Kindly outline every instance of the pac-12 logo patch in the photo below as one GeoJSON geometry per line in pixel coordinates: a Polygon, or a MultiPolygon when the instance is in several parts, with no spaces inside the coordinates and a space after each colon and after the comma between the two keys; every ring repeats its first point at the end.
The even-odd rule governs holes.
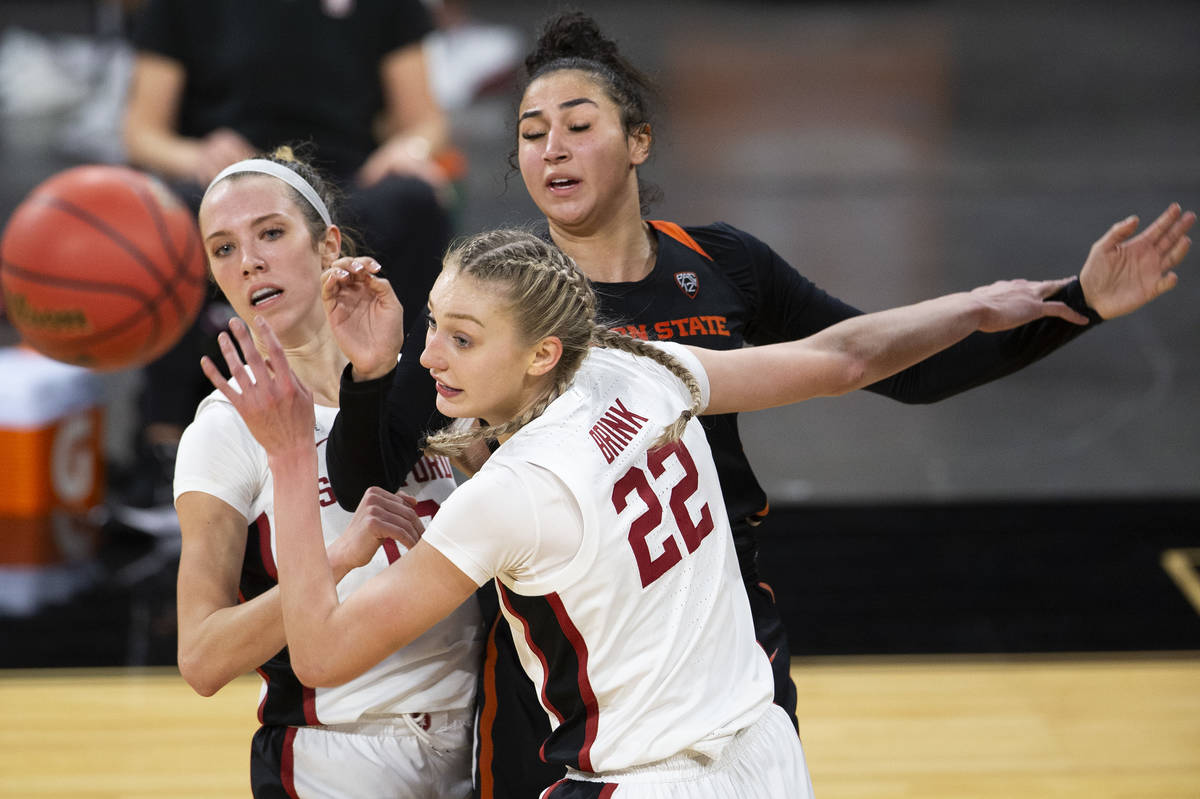
{"type": "Polygon", "coordinates": [[[698,291],[698,276],[694,271],[676,272],[674,278],[679,288],[690,298],[694,299],[698,291]]]}

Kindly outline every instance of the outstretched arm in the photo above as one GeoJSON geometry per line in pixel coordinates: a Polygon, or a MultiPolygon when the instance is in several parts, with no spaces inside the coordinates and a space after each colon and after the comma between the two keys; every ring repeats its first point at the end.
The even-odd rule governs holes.
{"type": "MultiPolygon", "coordinates": [[[[863,388],[905,403],[933,403],[1020,370],[1063,346],[1114,313],[1114,306],[1132,310],[1157,295],[1148,289],[1180,260],[1189,245],[1186,235],[1195,218],[1172,204],[1144,233],[1129,239],[1137,222],[1131,218],[1117,224],[1094,245],[1080,271],[1081,280],[1073,281],[1052,297],[1087,315],[1093,324],[1083,327],[1050,316],[1005,332],[975,334],[896,374],[863,388]]],[[[753,295],[760,298],[754,328],[748,338],[756,346],[799,339],[863,312],[811,284],[763,243],[740,231],[732,238],[727,231],[718,231],[703,241],[706,247],[736,255],[755,270],[752,276],[736,276],[758,287],[753,295]]]]}
{"type": "Polygon", "coordinates": [[[848,319],[804,339],[779,344],[724,351],[691,348],[702,363],[710,382],[710,401],[705,413],[730,413],[774,407],[816,397],[842,394],[875,382],[953,344],[976,331],[990,332],[1008,329],[1051,315],[1080,325],[1088,319],[1062,303],[1045,300],[1067,283],[1069,279],[1054,281],[1008,281],[899,308],[848,319]]]}

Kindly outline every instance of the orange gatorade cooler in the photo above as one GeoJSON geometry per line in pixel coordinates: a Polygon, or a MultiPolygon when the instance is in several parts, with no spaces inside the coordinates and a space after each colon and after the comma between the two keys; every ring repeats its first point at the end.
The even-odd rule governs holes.
{"type": "Polygon", "coordinates": [[[85,513],[104,499],[103,420],[103,386],[97,375],[85,369],[54,361],[24,347],[0,347],[0,471],[6,487],[0,494],[0,563],[36,565],[56,561],[59,547],[52,542],[52,518],[85,513]]]}

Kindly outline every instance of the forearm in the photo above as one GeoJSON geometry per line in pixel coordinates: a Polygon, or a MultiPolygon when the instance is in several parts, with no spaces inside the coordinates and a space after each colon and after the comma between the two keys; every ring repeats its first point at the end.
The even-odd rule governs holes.
{"type": "Polygon", "coordinates": [[[210,696],[234,679],[260,666],[286,646],[277,589],[273,589],[249,601],[215,610],[194,626],[181,621],[177,657],[181,675],[196,692],[204,696],[210,696]]]}
{"type": "Polygon", "coordinates": [[[983,311],[981,305],[968,293],[956,293],[910,305],[848,319],[818,333],[806,340],[811,346],[844,363],[833,383],[823,387],[822,395],[837,395],[875,383],[933,355],[961,341],[978,330],[983,311]]]}
{"type": "Polygon", "coordinates": [[[274,500],[277,535],[276,560],[279,578],[280,602],[292,668],[306,685],[305,676],[320,667],[323,654],[337,650],[336,630],[330,625],[330,617],[339,604],[336,588],[336,577],[325,552],[317,494],[317,455],[315,447],[308,445],[271,453],[268,460],[275,486],[274,500]]]}
{"type": "Polygon", "coordinates": [[[1086,303],[1079,282],[1075,281],[1048,299],[1061,301],[1089,318],[1089,325],[1079,325],[1057,318],[1043,318],[1005,332],[972,334],[960,342],[889,377],[865,387],[869,391],[906,403],[914,404],[933,403],[1016,372],[1057,350],[1100,322],[1100,317],[1086,303]]]}
{"type": "Polygon", "coordinates": [[[364,381],[354,381],[349,364],[342,376],[339,400],[339,409],[327,443],[326,461],[333,492],[340,506],[351,511],[357,508],[366,490],[373,485],[379,485],[393,492],[399,485],[389,483],[383,452],[383,429],[386,397],[395,377],[395,369],[380,378],[364,381]]]}
{"type": "Polygon", "coordinates": [[[128,160],[133,166],[174,179],[193,178],[201,146],[198,140],[178,136],[172,132],[131,122],[126,125],[124,139],[128,160]]]}
{"type": "Polygon", "coordinates": [[[900,308],[849,318],[806,338],[782,343],[724,351],[691,348],[708,375],[711,395],[705,414],[743,412],[780,406],[820,396],[837,396],[874,382],[960,340],[978,328],[983,308],[970,294],[959,293],[900,308]]]}
{"type": "MultiPolygon", "coordinates": [[[[287,645],[279,587],[275,586],[250,600],[218,609],[208,614],[198,625],[181,626],[178,648],[178,666],[186,681],[201,695],[211,696],[234,679],[257,668],[279,653],[287,645]]],[[[336,584],[351,568],[334,554],[335,542],[330,549],[329,558],[336,584]]]]}

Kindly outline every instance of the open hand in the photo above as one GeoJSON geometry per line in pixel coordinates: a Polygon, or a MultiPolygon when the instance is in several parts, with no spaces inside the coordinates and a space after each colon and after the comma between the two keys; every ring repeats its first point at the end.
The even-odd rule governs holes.
{"type": "Polygon", "coordinates": [[[978,329],[983,332],[995,332],[1011,329],[1047,316],[1058,317],[1077,324],[1088,324],[1087,317],[1075,311],[1063,302],[1045,300],[1071,282],[1073,277],[1059,280],[1041,281],[1015,280],[998,282],[971,290],[970,295],[984,304],[984,315],[978,329]]]}
{"type": "Polygon", "coordinates": [[[303,447],[312,447],[315,418],[312,395],[291,370],[281,345],[267,321],[257,316],[258,335],[268,351],[265,359],[259,352],[244,322],[237,317],[230,321],[229,328],[242,352],[240,357],[228,333],[222,332],[218,337],[218,343],[235,386],[225,379],[212,361],[206,356],[201,358],[201,369],[213,384],[234,406],[255,438],[271,456],[303,447]]]}
{"type": "Polygon", "coordinates": [[[403,309],[389,282],[377,275],[381,267],[374,259],[365,257],[337,259],[323,275],[322,298],[327,318],[339,347],[351,362],[355,379],[371,379],[384,375],[394,367],[404,340],[404,320],[403,309]]]}
{"type": "Polygon", "coordinates": [[[1130,239],[1138,225],[1138,217],[1131,216],[1113,225],[1107,233],[1094,243],[1080,274],[1081,287],[1087,304],[1105,319],[1110,319],[1136,310],[1174,287],[1178,279],[1173,269],[1182,261],[1190,246],[1190,239],[1185,235],[1195,222],[1196,216],[1192,211],[1184,213],[1178,204],[1173,204],[1140,234],[1130,239]]]}
{"type": "Polygon", "coordinates": [[[373,485],[365,493],[350,523],[330,548],[330,560],[334,567],[348,569],[366,565],[385,541],[394,540],[407,550],[415,546],[424,531],[424,526],[415,508],[416,502],[413,498],[400,492],[392,493],[373,485]]]}

